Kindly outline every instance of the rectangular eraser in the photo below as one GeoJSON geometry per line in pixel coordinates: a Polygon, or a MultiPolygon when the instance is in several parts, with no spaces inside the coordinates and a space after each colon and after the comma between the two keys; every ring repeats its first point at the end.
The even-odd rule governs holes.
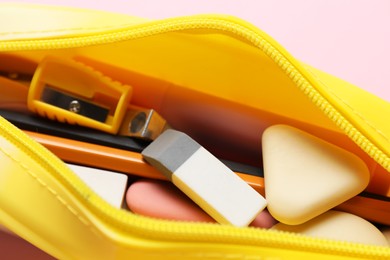
{"type": "Polygon", "coordinates": [[[265,199],[219,160],[189,136],[179,131],[169,129],[164,132],[142,152],[143,158],[152,165],[158,169],[166,176],[181,190],[219,223],[237,226],[248,226],[256,216],[265,208],[267,204],[265,199]]]}

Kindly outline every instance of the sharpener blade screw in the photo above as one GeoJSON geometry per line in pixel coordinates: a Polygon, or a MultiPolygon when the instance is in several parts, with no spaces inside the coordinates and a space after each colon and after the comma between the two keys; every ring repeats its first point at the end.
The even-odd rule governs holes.
{"type": "Polygon", "coordinates": [[[73,112],[78,114],[79,113],[81,109],[81,105],[78,100],[74,100],[70,102],[69,107],[69,111],[73,112]]]}

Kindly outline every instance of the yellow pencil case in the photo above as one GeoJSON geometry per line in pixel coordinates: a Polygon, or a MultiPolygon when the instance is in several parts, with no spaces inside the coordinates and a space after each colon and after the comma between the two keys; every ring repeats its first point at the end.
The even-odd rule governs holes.
{"type": "MultiPolygon", "coordinates": [[[[131,103],[141,106],[155,108],[176,128],[206,141],[212,148],[225,143],[221,150],[233,151],[226,157],[242,156],[241,160],[260,161],[261,133],[268,126],[279,123],[288,124],[306,131],[346,149],[364,159],[374,179],[381,178],[383,185],[370,185],[367,190],[387,197],[390,166],[390,126],[385,118],[390,112],[389,103],[350,84],[298,61],[269,36],[249,23],[233,17],[217,15],[202,15],[151,21],[140,18],[91,10],[12,4],[0,4],[0,54],[18,56],[38,62],[48,54],[66,58],[75,57],[88,65],[106,73],[109,77],[133,87],[131,103]]],[[[390,259],[390,248],[316,238],[256,228],[239,228],[226,225],[195,223],[154,219],[133,214],[128,211],[112,207],[90,189],[54,155],[4,119],[0,117],[0,223],[28,241],[59,259],[327,259],[390,259]]]]}

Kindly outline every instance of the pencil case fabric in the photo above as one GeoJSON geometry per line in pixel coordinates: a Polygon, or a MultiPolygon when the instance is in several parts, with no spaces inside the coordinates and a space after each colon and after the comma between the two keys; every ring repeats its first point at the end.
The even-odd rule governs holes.
{"type": "MultiPolygon", "coordinates": [[[[241,143],[260,143],[261,133],[267,126],[279,123],[288,124],[309,132],[354,153],[363,159],[371,172],[381,172],[385,179],[390,169],[390,127],[385,116],[390,113],[390,104],[376,96],[297,60],[273,39],[256,27],[235,17],[219,15],[202,15],[154,20],[90,10],[17,4],[0,4],[0,54],[20,56],[37,62],[46,56],[76,57],[91,66],[105,72],[108,76],[133,87],[132,103],[160,111],[177,129],[202,135],[210,123],[221,140],[230,139],[232,148],[241,143]],[[233,121],[217,121],[221,109],[232,114],[233,121]]],[[[256,228],[240,228],[224,225],[180,222],[143,217],[123,210],[113,208],[90,189],[56,156],[4,119],[0,117],[0,223],[43,250],[60,259],[188,259],[349,259],[356,258],[367,259],[390,258],[389,248],[321,239],[256,228]]],[[[260,159],[259,147],[249,146],[240,153],[260,159]]]]}

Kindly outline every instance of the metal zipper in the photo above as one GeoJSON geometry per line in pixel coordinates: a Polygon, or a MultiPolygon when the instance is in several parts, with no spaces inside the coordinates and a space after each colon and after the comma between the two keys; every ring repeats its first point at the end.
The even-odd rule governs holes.
{"type": "MultiPolygon", "coordinates": [[[[224,19],[207,16],[200,18],[176,18],[158,22],[153,22],[133,28],[87,36],[74,37],[68,38],[1,42],[0,51],[48,50],[53,49],[82,47],[101,44],[106,44],[171,32],[194,29],[205,29],[216,30],[229,33],[252,44],[264,52],[279,66],[313,103],[337,125],[367,153],[371,155],[375,160],[388,170],[390,169],[388,156],[372,145],[366,145],[368,141],[366,137],[355,129],[351,123],[344,118],[329,104],[285,57],[256,31],[240,24],[224,19]]],[[[91,207],[95,214],[100,215],[111,226],[131,233],[156,239],[179,241],[186,241],[228,243],[255,246],[281,248],[307,252],[323,252],[327,254],[342,255],[371,258],[390,257],[390,248],[352,244],[348,244],[338,241],[323,240],[294,234],[251,228],[239,229],[227,226],[211,224],[189,224],[180,222],[151,220],[109,207],[99,201],[90,200],[91,207]]],[[[43,165],[46,170],[69,184],[73,188],[75,193],[81,194],[89,190],[83,185],[72,185],[70,180],[63,175],[67,170],[62,162],[48,151],[32,141],[20,131],[16,131],[2,118],[0,124],[0,133],[10,140],[30,156],[43,165]]]]}

